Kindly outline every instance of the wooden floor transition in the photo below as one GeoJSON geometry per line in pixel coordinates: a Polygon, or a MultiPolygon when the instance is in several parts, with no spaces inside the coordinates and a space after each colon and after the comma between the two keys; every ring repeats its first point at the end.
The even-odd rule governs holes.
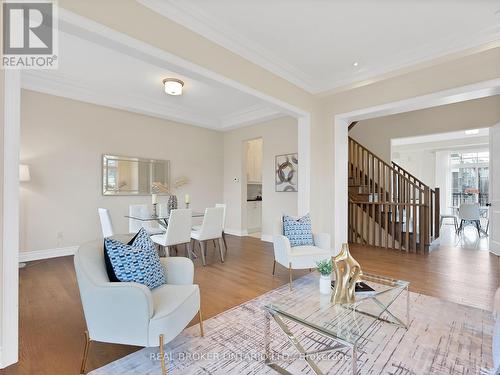
{"type": "MultiPolygon", "coordinates": [[[[0,372],[5,375],[22,374],[52,375],[57,374],[71,375],[78,374],[84,341],[83,336],[85,325],[71,256],[53,259],[28,263],[27,267],[20,270],[20,362],[0,372]]],[[[352,253],[366,272],[375,273],[411,281],[411,290],[455,302],[491,310],[491,301],[495,290],[500,284],[500,258],[487,252],[453,248],[442,248],[427,255],[408,254],[390,250],[352,245],[352,253]]],[[[209,253],[209,265],[205,267],[196,264],[195,278],[201,289],[202,303],[206,319],[258,296],[287,282],[287,270],[278,266],[278,276],[272,277],[273,252],[271,244],[262,242],[256,238],[228,236],[229,252],[226,263],[221,264],[213,252],[209,253]]],[[[87,370],[94,369],[124,356],[138,349],[130,346],[92,343],[87,370]]],[[[295,271],[294,278],[307,272],[295,271]]]]}

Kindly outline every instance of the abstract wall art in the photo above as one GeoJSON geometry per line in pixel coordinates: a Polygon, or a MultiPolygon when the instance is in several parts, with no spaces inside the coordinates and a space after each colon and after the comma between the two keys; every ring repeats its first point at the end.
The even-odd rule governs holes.
{"type": "Polygon", "coordinates": [[[275,157],[275,192],[298,192],[298,153],[293,153],[291,154],[279,155],[275,157]]]}

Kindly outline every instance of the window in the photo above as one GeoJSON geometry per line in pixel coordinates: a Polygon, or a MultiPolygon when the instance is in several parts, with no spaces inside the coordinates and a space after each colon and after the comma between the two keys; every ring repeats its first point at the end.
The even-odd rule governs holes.
{"type": "Polygon", "coordinates": [[[476,202],[483,206],[488,203],[489,183],[489,151],[472,152],[468,151],[462,152],[454,152],[450,155],[451,167],[451,186],[452,206],[458,206],[462,203],[469,203],[476,202]]]}

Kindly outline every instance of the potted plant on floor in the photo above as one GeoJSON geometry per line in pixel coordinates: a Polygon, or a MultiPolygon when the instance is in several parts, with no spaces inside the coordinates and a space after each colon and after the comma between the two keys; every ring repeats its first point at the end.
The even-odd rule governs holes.
{"type": "Polygon", "coordinates": [[[321,276],[319,281],[320,293],[323,294],[331,294],[331,279],[332,267],[332,263],[331,259],[325,259],[317,263],[317,269],[321,276]]]}

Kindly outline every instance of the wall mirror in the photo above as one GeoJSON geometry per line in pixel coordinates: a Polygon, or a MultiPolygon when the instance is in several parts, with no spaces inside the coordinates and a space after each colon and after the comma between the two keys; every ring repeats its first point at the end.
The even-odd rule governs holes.
{"type": "Polygon", "coordinates": [[[153,186],[155,186],[155,193],[167,195],[169,188],[170,164],[168,160],[159,160],[130,157],[117,156],[105,154],[102,158],[103,195],[149,195],[153,193],[153,186]]]}

